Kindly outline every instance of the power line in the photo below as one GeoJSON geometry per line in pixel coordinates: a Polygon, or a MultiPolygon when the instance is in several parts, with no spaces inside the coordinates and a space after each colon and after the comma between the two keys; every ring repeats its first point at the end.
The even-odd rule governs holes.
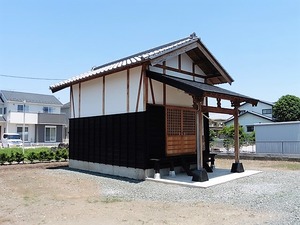
{"type": "Polygon", "coordinates": [[[55,80],[59,81],[63,80],[67,80],[62,78],[62,79],[45,78],[37,77],[32,77],[20,76],[12,75],[0,74],[1,77],[15,78],[20,79],[24,79],[39,80],[53,80],[53,81],[55,80]]]}

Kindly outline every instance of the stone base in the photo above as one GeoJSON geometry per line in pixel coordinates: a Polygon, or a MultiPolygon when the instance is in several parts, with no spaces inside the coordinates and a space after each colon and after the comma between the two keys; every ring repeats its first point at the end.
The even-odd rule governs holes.
{"type": "Polygon", "coordinates": [[[192,181],[201,182],[202,182],[210,180],[208,178],[207,171],[205,169],[201,168],[202,169],[192,171],[192,177],[193,175],[192,181]]]}
{"type": "Polygon", "coordinates": [[[231,172],[234,173],[239,173],[244,172],[243,164],[241,163],[233,163],[232,165],[231,172]]]}

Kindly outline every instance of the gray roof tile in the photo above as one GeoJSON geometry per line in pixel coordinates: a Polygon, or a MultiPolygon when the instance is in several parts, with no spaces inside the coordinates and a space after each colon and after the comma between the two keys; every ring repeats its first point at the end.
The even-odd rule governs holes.
{"type": "Polygon", "coordinates": [[[21,92],[11,91],[1,90],[0,92],[1,92],[5,100],[12,102],[24,102],[24,100],[28,103],[46,104],[49,105],[62,105],[62,104],[55,96],[51,95],[40,94],[21,92]]]}
{"type": "Polygon", "coordinates": [[[66,80],[50,86],[50,89],[54,92],[62,89],[69,86],[75,82],[83,80],[88,79],[96,75],[98,76],[104,73],[108,72],[112,73],[116,70],[119,70],[125,67],[138,65],[146,61],[151,60],[169,52],[173,51],[177,49],[198,41],[200,39],[194,34],[190,35],[190,36],[171,43],[154,48],[150,49],[146,51],[135,54],[128,57],[117,60],[103,65],[91,68],[92,70],[66,80]]]}

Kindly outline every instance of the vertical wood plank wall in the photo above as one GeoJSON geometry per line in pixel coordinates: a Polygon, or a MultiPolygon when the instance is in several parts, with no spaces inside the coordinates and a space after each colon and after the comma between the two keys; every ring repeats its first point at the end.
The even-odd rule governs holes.
{"type": "Polygon", "coordinates": [[[164,152],[165,140],[164,133],[164,107],[152,106],[145,112],[130,113],[102,116],[79,118],[70,119],[70,159],[105,164],[145,169],[148,168],[152,168],[149,159],[152,157],[164,157],[164,152]],[[150,148],[152,152],[148,152],[150,148]]]}

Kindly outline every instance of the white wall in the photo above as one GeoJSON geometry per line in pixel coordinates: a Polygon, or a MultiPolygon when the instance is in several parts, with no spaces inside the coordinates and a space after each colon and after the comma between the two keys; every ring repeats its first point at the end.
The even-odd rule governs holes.
{"type": "MultiPolygon", "coordinates": [[[[9,113],[8,122],[11,123],[24,123],[24,113],[22,112],[11,112],[9,113]]],[[[36,113],[27,113],[26,111],[25,116],[25,123],[28,124],[38,124],[38,114],[36,113]]]]}
{"type": "MultiPolygon", "coordinates": [[[[73,95],[70,101],[75,100],[71,104],[71,118],[74,116],[73,109],[73,104],[74,106],[75,117],[85,117],[103,115],[103,104],[102,100],[103,96],[103,88],[105,89],[105,101],[104,103],[105,115],[124,113],[131,112],[135,112],[138,103],[138,111],[142,111],[146,110],[144,107],[144,79],[142,79],[142,85],[140,90],[140,94],[138,97],[141,76],[142,66],[129,69],[129,98],[127,98],[127,70],[125,70],[111,74],[105,76],[105,82],[103,86],[103,77],[97,78],[90,81],[82,82],[81,85],[77,84],[72,86],[73,88],[73,95]]],[[[193,104],[192,97],[182,91],[167,85],[166,92],[166,104],[169,105],[192,107],[193,104]]],[[[163,104],[163,84],[152,79],[153,93],[154,91],[155,104],[163,104]]],[[[181,54],[181,69],[188,72],[193,72],[193,61],[185,54],[181,54]]],[[[196,79],[192,76],[177,72],[166,70],[166,74],[173,76],[191,80],[196,79]]],[[[178,69],[179,65],[178,61],[180,57],[176,56],[166,61],[166,66],[178,69]]],[[[148,103],[153,103],[150,83],[148,78],[148,103]]],[[[160,73],[163,73],[163,69],[151,66],[150,70],[160,73]]],[[[195,73],[204,74],[199,67],[195,66],[195,73]]],[[[203,82],[203,78],[196,78],[197,80],[203,82]]]]}
{"type": "MultiPolygon", "coordinates": [[[[129,88],[129,105],[130,107],[129,112],[135,112],[136,109],[138,92],[140,80],[142,67],[140,67],[142,66],[130,69],[130,74],[129,83],[130,81],[129,88]]],[[[138,107],[138,111],[143,111],[143,88],[141,88],[140,98],[139,100],[138,107]]]]}
{"type": "Polygon", "coordinates": [[[100,115],[102,114],[102,95],[103,97],[102,91],[103,85],[102,78],[98,78],[93,80],[82,83],[81,88],[81,89],[85,91],[81,91],[81,111],[80,113],[82,117],[100,115]]]}
{"type": "MultiPolygon", "coordinates": [[[[262,114],[262,110],[265,109],[272,109],[272,106],[268,104],[262,102],[258,102],[257,106],[253,106],[249,103],[247,103],[239,107],[239,110],[243,110],[255,112],[261,114],[262,114]]],[[[272,118],[272,114],[263,114],[264,116],[268,116],[268,117],[272,118]]]]}
{"type": "MultiPolygon", "coordinates": [[[[259,117],[249,113],[246,113],[239,117],[239,125],[242,126],[243,126],[244,131],[247,132],[247,126],[251,126],[255,124],[256,123],[270,123],[270,121],[266,119],[259,117]]],[[[234,125],[234,120],[232,120],[228,122],[227,121],[226,126],[228,126],[234,125]]]]}
{"type": "MultiPolygon", "coordinates": [[[[26,109],[28,106],[28,112],[33,113],[43,113],[43,107],[51,107],[53,111],[52,113],[59,114],[60,114],[60,106],[56,106],[47,104],[42,104],[26,103],[26,109]]],[[[6,104],[7,110],[7,112],[15,112],[19,111],[17,110],[18,105],[23,105],[23,103],[14,103],[10,102],[6,104]]]]}

